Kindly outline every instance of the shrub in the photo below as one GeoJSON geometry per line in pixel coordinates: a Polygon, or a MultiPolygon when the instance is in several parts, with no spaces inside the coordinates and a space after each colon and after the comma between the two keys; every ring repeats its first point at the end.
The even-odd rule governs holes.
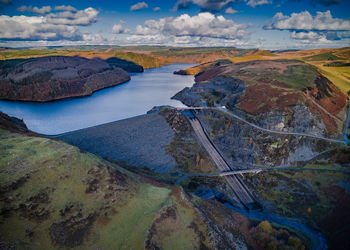
{"type": "Polygon", "coordinates": [[[274,232],[273,231],[271,224],[267,221],[262,221],[262,223],[261,221],[257,227],[258,230],[262,232],[270,233],[274,232]]]}

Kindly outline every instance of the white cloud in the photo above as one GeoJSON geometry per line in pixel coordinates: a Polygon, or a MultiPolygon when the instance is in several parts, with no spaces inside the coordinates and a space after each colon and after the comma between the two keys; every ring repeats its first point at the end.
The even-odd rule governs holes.
{"type": "Polygon", "coordinates": [[[155,7],[154,6],[153,11],[160,11],[160,7],[155,7]]]}
{"type": "Polygon", "coordinates": [[[269,0],[248,0],[250,1],[245,0],[247,1],[247,5],[252,6],[250,7],[254,7],[266,4],[270,4],[273,2],[269,0]]]}
{"type": "Polygon", "coordinates": [[[319,44],[317,45],[324,44],[328,44],[328,45],[332,43],[332,41],[328,39],[326,34],[324,33],[320,33],[311,31],[309,32],[297,32],[293,31],[290,37],[293,39],[305,44],[319,44]]]}
{"type": "Polygon", "coordinates": [[[97,16],[99,13],[99,11],[93,8],[90,7],[83,10],[81,10],[74,12],[68,11],[64,11],[56,13],[51,13],[46,16],[47,22],[54,24],[76,25],[88,25],[96,22],[97,20],[97,16]]]}
{"type": "Polygon", "coordinates": [[[273,23],[269,26],[264,27],[267,29],[288,30],[294,31],[292,30],[298,30],[329,31],[329,30],[336,31],[345,31],[350,30],[350,21],[348,20],[337,18],[333,18],[329,10],[324,12],[317,12],[316,16],[313,17],[308,11],[304,11],[299,13],[293,13],[289,16],[285,16],[280,12],[275,15],[273,19],[274,19],[273,23]]]}
{"type": "Polygon", "coordinates": [[[34,40],[38,39],[55,40],[63,39],[61,38],[72,40],[80,39],[81,36],[76,26],[59,25],[53,24],[46,22],[45,17],[40,16],[35,16],[31,17],[27,16],[16,16],[10,17],[6,15],[0,15],[0,39],[23,40],[34,40]]]}
{"type": "Polygon", "coordinates": [[[301,40],[305,40],[314,41],[322,39],[325,39],[325,36],[326,35],[315,32],[311,31],[312,32],[298,32],[294,31],[291,33],[291,37],[292,39],[301,40]]]}
{"type": "Polygon", "coordinates": [[[231,7],[230,7],[226,9],[225,12],[227,14],[232,14],[237,13],[237,10],[236,10],[231,7]]]}
{"type": "Polygon", "coordinates": [[[216,16],[208,12],[204,12],[192,17],[187,14],[175,17],[162,18],[158,20],[149,20],[145,21],[144,26],[138,25],[134,33],[137,35],[153,35],[160,34],[170,36],[178,36],[202,37],[237,40],[246,39],[249,35],[247,28],[250,26],[246,24],[237,24],[232,20],[226,19],[222,16],[216,16]]]}
{"type": "Polygon", "coordinates": [[[224,40],[215,38],[186,36],[169,36],[161,34],[157,34],[155,35],[143,35],[145,36],[138,35],[134,35],[128,36],[124,41],[118,41],[117,45],[118,44],[133,45],[137,45],[141,44],[145,45],[157,45],[178,46],[182,46],[186,47],[195,46],[201,46],[205,47],[214,46],[226,46],[249,47],[256,47],[245,40],[224,40]]]}
{"type": "Polygon", "coordinates": [[[345,38],[342,34],[346,32],[350,31],[350,21],[348,20],[337,18],[333,18],[330,11],[321,12],[317,12],[316,16],[312,16],[308,11],[304,11],[299,13],[293,13],[289,16],[284,16],[281,12],[277,13],[273,18],[272,24],[263,28],[267,29],[282,30],[287,30],[291,32],[290,38],[306,43],[313,43],[324,44],[329,43],[332,41],[340,40],[345,38]]]}
{"type": "Polygon", "coordinates": [[[114,24],[112,28],[112,33],[115,34],[120,34],[124,32],[124,28],[123,28],[122,24],[114,24]]]}
{"type": "Polygon", "coordinates": [[[50,6],[44,6],[40,8],[35,6],[34,7],[30,6],[26,6],[24,5],[19,7],[18,6],[17,11],[24,12],[29,12],[37,14],[45,14],[51,12],[51,10],[52,10],[50,6]]]}
{"type": "Polygon", "coordinates": [[[131,11],[144,9],[147,8],[148,8],[148,4],[145,2],[139,2],[135,4],[130,7],[130,9],[131,11]]]}
{"type": "Polygon", "coordinates": [[[54,8],[55,10],[66,11],[76,12],[77,10],[77,9],[69,5],[62,5],[58,6],[54,6],[56,7],[54,8]]]}
{"type": "Polygon", "coordinates": [[[102,35],[100,34],[93,34],[89,32],[82,34],[82,40],[86,42],[98,42],[100,43],[109,41],[102,35]]]}
{"type": "Polygon", "coordinates": [[[83,35],[79,32],[78,26],[89,25],[97,20],[98,11],[92,8],[85,8],[87,9],[74,12],[69,11],[65,11],[38,16],[16,16],[0,15],[0,40],[59,40],[63,39],[70,40],[76,40],[83,39],[83,35]]]}

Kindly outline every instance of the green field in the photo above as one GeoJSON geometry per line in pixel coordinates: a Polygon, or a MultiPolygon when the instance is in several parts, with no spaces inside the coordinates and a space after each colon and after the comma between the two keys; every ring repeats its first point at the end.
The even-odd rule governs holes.
{"type": "Polygon", "coordinates": [[[341,59],[343,59],[339,57],[330,52],[326,53],[324,53],[311,56],[301,58],[304,60],[309,61],[332,61],[341,59]]]}

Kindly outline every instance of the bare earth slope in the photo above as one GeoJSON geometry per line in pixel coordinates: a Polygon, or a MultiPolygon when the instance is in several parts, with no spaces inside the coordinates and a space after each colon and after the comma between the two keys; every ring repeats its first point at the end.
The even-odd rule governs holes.
{"type": "Polygon", "coordinates": [[[78,57],[51,56],[28,59],[19,59],[0,61],[0,99],[27,101],[41,101],[39,102],[49,101],[71,97],[90,95],[95,91],[108,87],[114,86],[130,80],[129,74],[122,69],[114,66],[115,60],[110,64],[100,59],[89,59],[78,57]]]}

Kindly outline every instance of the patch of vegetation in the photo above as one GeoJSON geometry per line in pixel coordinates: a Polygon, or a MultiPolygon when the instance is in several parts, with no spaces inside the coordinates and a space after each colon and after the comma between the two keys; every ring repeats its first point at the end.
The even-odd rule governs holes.
{"type": "Polygon", "coordinates": [[[331,67],[345,67],[350,66],[350,63],[348,62],[339,61],[335,61],[330,63],[324,64],[324,66],[331,67]]]}
{"type": "MultiPolygon", "coordinates": [[[[349,183],[349,176],[345,174],[337,172],[306,171],[281,171],[261,173],[253,176],[248,174],[246,178],[247,183],[261,198],[270,202],[274,205],[278,213],[291,217],[302,218],[306,221],[308,225],[322,231],[328,238],[331,244],[343,244],[339,238],[342,233],[331,232],[330,228],[338,227],[339,230],[346,230],[347,224],[346,220],[340,224],[336,217],[346,214],[349,216],[348,205],[343,205],[350,200],[350,195],[346,193],[339,183],[349,183]]],[[[319,163],[305,165],[305,168],[338,169],[344,169],[341,167],[337,167],[331,164],[319,163]]]]}
{"type": "Polygon", "coordinates": [[[262,221],[256,226],[250,227],[250,231],[252,235],[257,242],[258,246],[262,249],[292,249],[305,250],[306,248],[305,243],[299,238],[295,234],[291,234],[291,233],[284,229],[279,229],[274,227],[267,221],[262,221]]]}
{"type": "Polygon", "coordinates": [[[349,67],[322,67],[323,68],[319,68],[320,73],[330,80],[333,84],[337,86],[343,93],[348,93],[346,92],[350,90],[350,80],[346,76],[350,77],[350,72],[349,67]],[[346,75],[343,75],[341,72],[343,71],[346,75]],[[345,68],[342,71],[341,69],[345,68]]]}
{"type": "Polygon", "coordinates": [[[131,52],[126,52],[118,51],[113,55],[115,56],[122,59],[130,61],[142,66],[142,67],[146,69],[150,68],[159,67],[163,65],[163,64],[159,59],[155,57],[150,55],[137,53],[131,52]]]}
{"type": "Polygon", "coordinates": [[[318,54],[311,56],[301,58],[306,61],[331,61],[343,59],[339,57],[330,52],[325,53],[319,54],[318,54]]]}
{"type": "Polygon", "coordinates": [[[0,59],[7,59],[22,58],[39,57],[46,56],[63,55],[67,53],[64,51],[58,51],[51,49],[42,50],[26,49],[21,49],[17,50],[8,50],[0,51],[0,59]]]}
{"type": "Polygon", "coordinates": [[[285,84],[294,89],[301,89],[314,86],[314,81],[318,74],[317,70],[313,67],[309,65],[305,64],[295,64],[293,65],[288,65],[286,70],[281,73],[275,70],[263,70],[256,68],[250,68],[246,69],[251,77],[253,81],[258,81],[262,79],[266,79],[272,81],[276,81],[281,82],[285,84]]]}

